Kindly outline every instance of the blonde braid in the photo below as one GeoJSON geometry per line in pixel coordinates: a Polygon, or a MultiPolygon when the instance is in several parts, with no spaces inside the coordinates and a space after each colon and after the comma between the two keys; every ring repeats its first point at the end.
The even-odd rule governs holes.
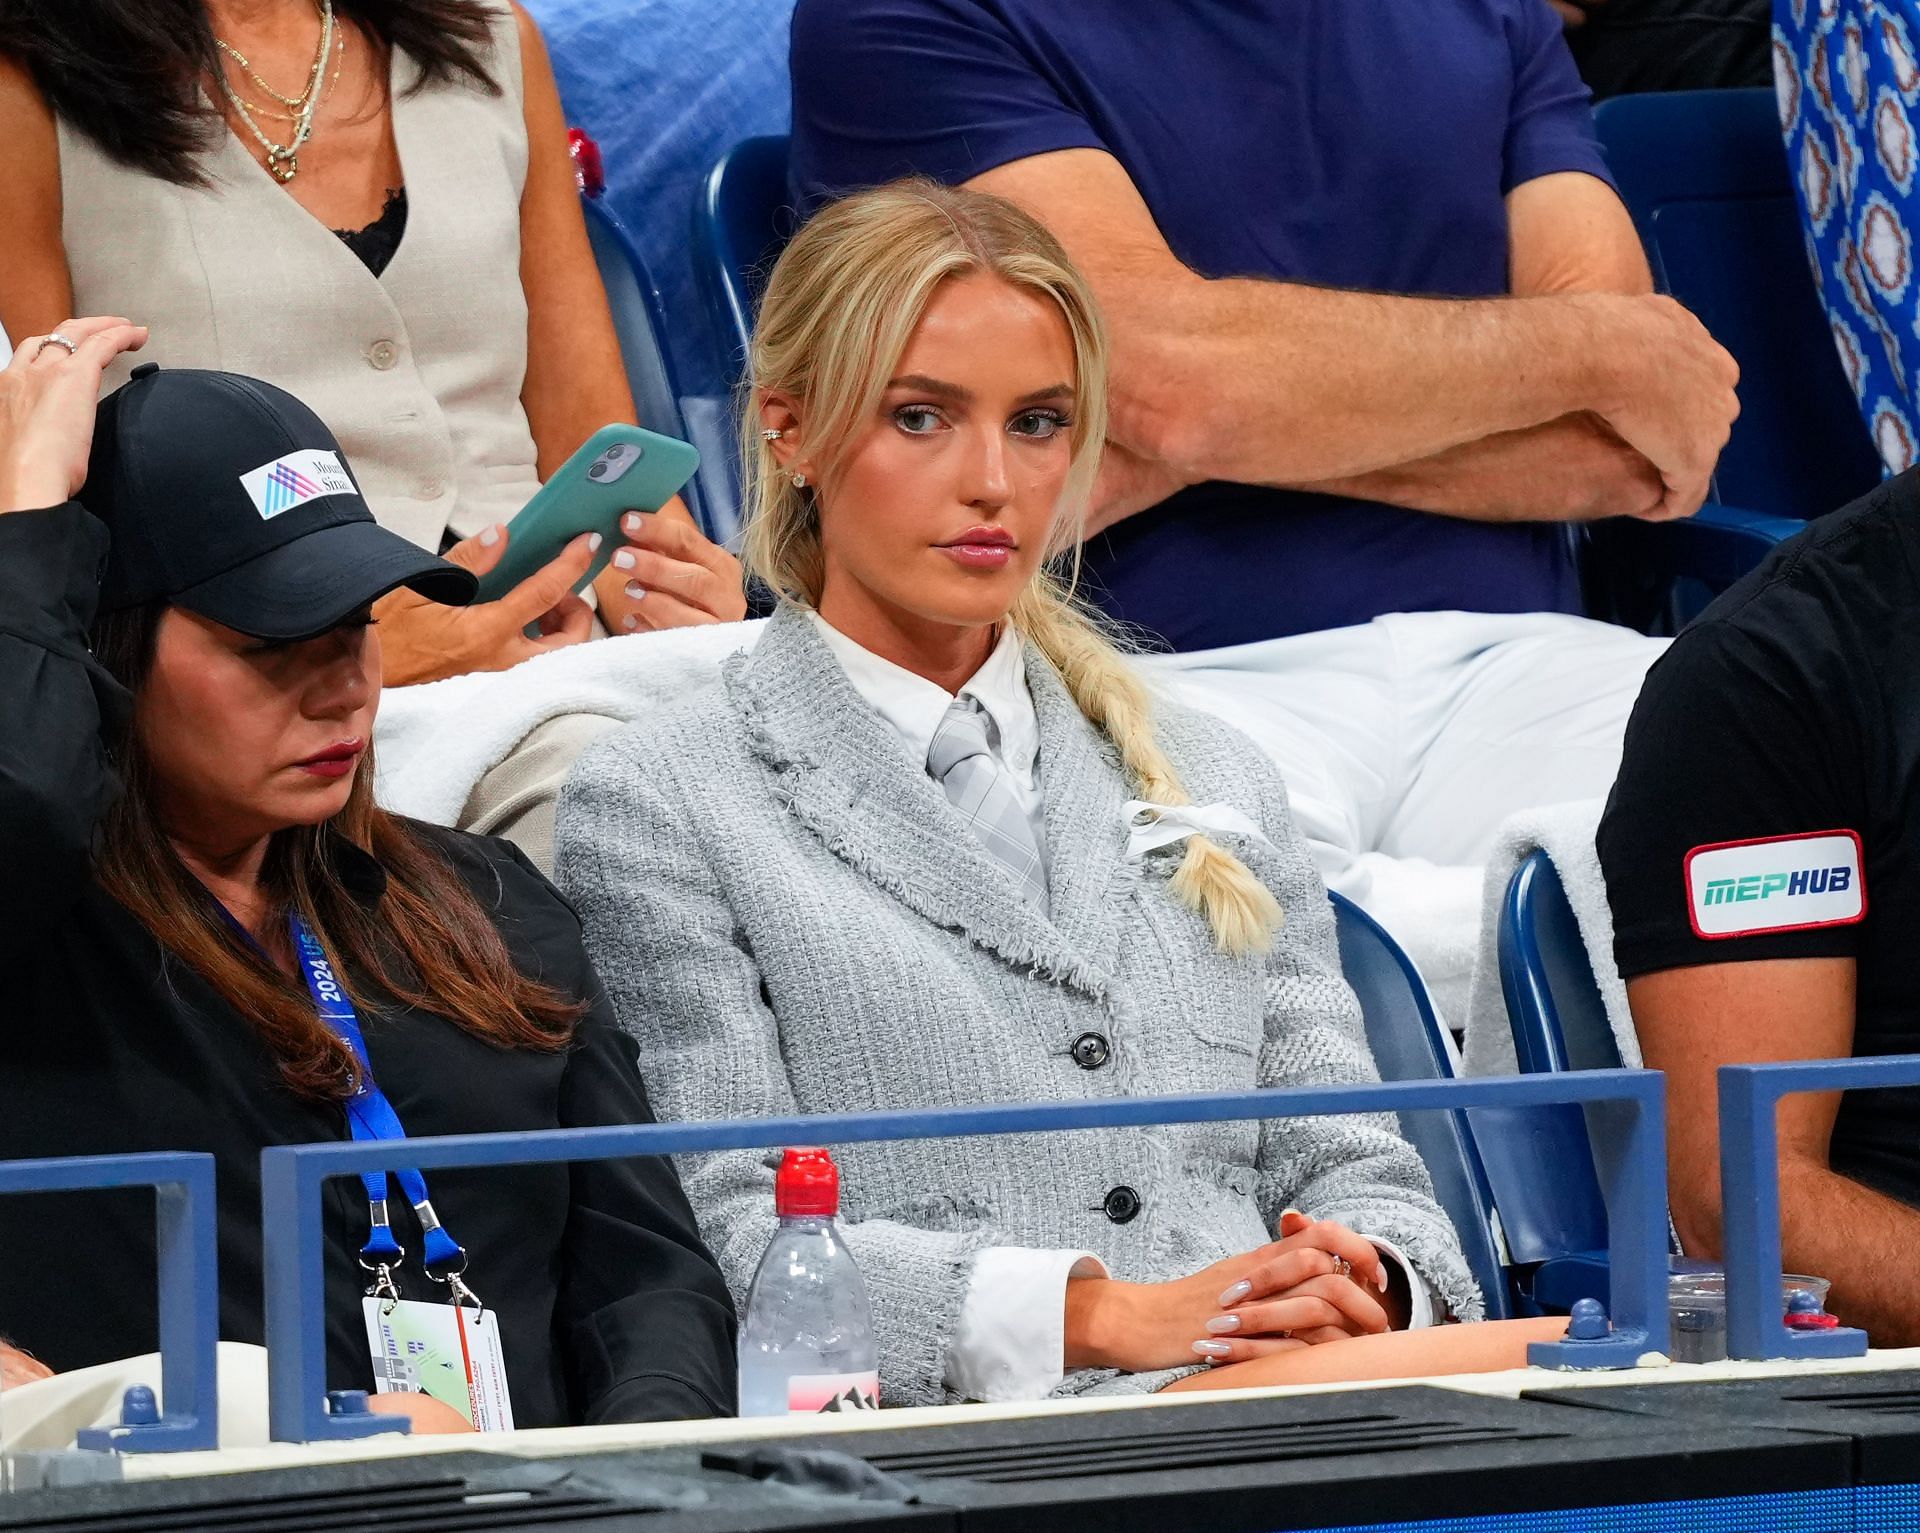
{"type": "MultiPolygon", "coordinates": [[[[1053,577],[1043,571],[1019,598],[1009,617],[1016,627],[1056,667],[1080,711],[1112,741],[1140,797],[1159,804],[1186,805],[1192,800],[1157,740],[1148,690],[1125,658],[1053,577]]],[[[1220,951],[1234,957],[1268,952],[1285,917],[1273,894],[1240,859],[1205,835],[1189,836],[1184,855],[1170,885],[1173,895],[1208,922],[1220,951]]]]}

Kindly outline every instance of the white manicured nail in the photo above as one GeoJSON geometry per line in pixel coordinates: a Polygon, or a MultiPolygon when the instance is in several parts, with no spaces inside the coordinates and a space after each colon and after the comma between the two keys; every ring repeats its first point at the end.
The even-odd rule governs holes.
{"type": "Polygon", "coordinates": [[[1384,1294],[1390,1286],[1389,1276],[1383,1264],[1376,1272],[1376,1287],[1384,1294]]]}
{"type": "Polygon", "coordinates": [[[1251,1285],[1249,1281],[1243,1280],[1232,1285],[1221,1294],[1219,1302],[1222,1308],[1228,1307],[1246,1297],[1251,1291],[1251,1285]]]}
{"type": "Polygon", "coordinates": [[[624,530],[629,534],[639,534],[644,528],[644,521],[642,515],[637,512],[629,512],[623,520],[624,530]]]}
{"type": "Polygon", "coordinates": [[[647,594],[647,589],[637,581],[629,581],[623,589],[628,598],[637,601],[644,598],[647,594]]]}
{"type": "Polygon", "coordinates": [[[589,545],[590,551],[597,551],[603,543],[603,536],[597,532],[589,534],[589,545]]]}
{"type": "Polygon", "coordinates": [[[1208,1358],[1224,1358],[1231,1354],[1231,1348],[1227,1343],[1214,1341],[1199,1341],[1192,1344],[1192,1350],[1198,1355],[1208,1358]]]}
{"type": "Polygon", "coordinates": [[[631,570],[637,566],[637,558],[635,553],[632,549],[624,547],[614,553],[611,562],[614,567],[621,570],[631,570]]]}
{"type": "Polygon", "coordinates": [[[499,526],[489,526],[479,536],[479,540],[482,546],[491,548],[500,542],[502,530],[499,526]]]}
{"type": "Polygon", "coordinates": [[[622,624],[623,629],[630,632],[638,629],[639,621],[637,617],[633,615],[629,615],[623,619],[622,624]]]}
{"type": "Polygon", "coordinates": [[[1242,1321],[1237,1313],[1209,1318],[1205,1323],[1205,1329],[1211,1333],[1221,1334],[1239,1331],[1242,1321]]]}

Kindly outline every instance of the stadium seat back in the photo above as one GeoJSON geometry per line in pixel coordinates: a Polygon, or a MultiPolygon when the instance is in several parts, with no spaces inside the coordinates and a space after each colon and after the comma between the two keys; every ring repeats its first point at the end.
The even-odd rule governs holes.
{"type": "Polygon", "coordinates": [[[1603,102],[1594,114],[1606,156],[1647,251],[1657,286],[1693,311],[1740,364],[1742,411],[1715,474],[1715,501],[1748,510],[1805,519],[1842,506],[1878,483],[1882,473],[1858,403],[1842,368],[1815,284],[1772,91],[1764,88],[1627,95],[1603,102]]]}
{"type": "Polygon", "coordinates": [[[720,358],[726,376],[738,375],[744,365],[758,301],[773,262],[798,225],[788,186],[789,137],[777,135],[748,138],[731,147],[714,166],[694,210],[695,257],[706,296],[712,333],[725,354],[720,358]]]}
{"type": "Polygon", "coordinates": [[[610,307],[631,392],[641,421],[651,429],[689,441],[701,452],[701,468],[681,495],[704,532],[716,541],[731,542],[739,528],[738,474],[731,419],[726,400],[681,395],[664,345],[665,327],[661,298],[630,235],[603,200],[587,194],[582,200],[589,237],[610,307]]]}
{"type": "MultiPolygon", "coordinates": [[[[1611,1141],[1606,1113],[1569,1107],[1474,1113],[1475,1134],[1516,1266],[1536,1269],[1521,1278],[1523,1286],[1545,1308],[1566,1309],[1576,1297],[1604,1297],[1607,1222],[1596,1156],[1607,1154],[1611,1141]]],[[[1497,936],[1500,973],[1520,1071],[1527,1073],[1619,1067],[1622,1063],[1582,935],[1556,870],[1545,851],[1535,851],[1516,871],[1502,903],[1497,936]]]]}
{"type": "MultiPolygon", "coordinates": [[[[1360,1002],[1369,1044],[1383,1080],[1450,1078],[1455,1074],[1449,1042],[1414,966],[1390,935],[1350,900],[1331,894],[1343,971],[1360,1002]]],[[[1437,1196],[1456,1226],[1470,1267],[1485,1296],[1491,1319],[1511,1315],[1508,1284],[1495,1232],[1493,1202],[1463,1112],[1429,1111],[1402,1115],[1403,1132],[1421,1155],[1434,1181],[1437,1196]]]]}

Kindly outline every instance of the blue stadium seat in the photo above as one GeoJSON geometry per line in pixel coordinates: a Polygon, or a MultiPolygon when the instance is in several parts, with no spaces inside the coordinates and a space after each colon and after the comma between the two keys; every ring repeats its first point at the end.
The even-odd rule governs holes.
{"type": "Polygon", "coordinates": [[[1843,370],[1818,296],[1771,88],[1626,95],[1603,102],[1594,114],[1607,159],[1646,248],[1658,287],[1691,309],[1740,364],[1742,412],[1717,468],[1715,501],[1725,506],[1803,520],[1843,506],[1879,482],[1882,470],[1857,402],[1843,370]]]}
{"type": "MultiPolygon", "coordinates": [[[[1343,972],[1360,1000],[1368,1041],[1383,1080],[1450,1078],[1455,1074],[1449,1042],[1413,964],[1389,934],[1355,904],[1335,892],[1332,896],[1343,972]]],[[[1507,1318],[1512,1314],[1507,1279],[1494,1231],[1493,1203],[1464,1113],[1435,1111],[1404,1115],[1402,1128],[1429,1167],[1438,1198],[1458,1229],[1468,1263],[1486,1298],[1489,1318],[1507,1318]]]]}
{"type": "Polygon", "coordinates": [[[630,386],[641,421],[651,429],[690,441],[701,451],[701,468],[682,496],[708,537],[725,544],[737,533],[739,498],[736,455],[727,400],[681,395],[662,341],[664,322],[660,298],[629,233],[604,200],[590,193],[581,198],[589,236],[608,299],[630,386]]]}
{"type": "Polygon", "coordinates": [[[748,138],[732,146],[713,167],[693,214],[695,256],[713,330],[728,376],[738,375],[744,364],[758,300],[767,272],[798,224],[788,185],[789,137],[783,135],[748,138]]]}
{"type": "MultiPolygon", "coordinates": [[[[1686,523],[1607,523],[1595,538],[1582,529],[1568,532],[1592,545],[1581,552],[1592,614],[1658,632],[1672,630],[1670,593],[1678,579],[1694,582],[1694,589],[1717,594],[1753,567],[1776,543],[1798,530],[1798,523],[1752,509],[1713,505],[1686,523]]],[[[742,140],[723,154],[710,173],[694,214],[695,262],[706,299],[712,340],[730,377],[740,372],[751,337],[755,310],[767,272],[798,223],[787,180],[789,138],[771,134],[742,140]]],[[[1831,509],[1843,502],[1836,498],[1818,509],[1831,509]]]]}
{"type": "MultiPolygon", "coordinates": [[[[1606,1297],[1606,1212],[1594,1159],[1609,1143],[1602,1116],[1564,1107],[1519,1113],[1482,1111],[1474,1114],[1474,1129],[1528,1307],[1564,1311],[1579,1297],[1606,1297]]],[[[1574,914],[1549,855],[1537,850],[1518,867],[1501,906],[1496,939],[1501,980],[1521,1072],[1528,1073],[1619,1067],[1622,1063],[1574,914]]]]}

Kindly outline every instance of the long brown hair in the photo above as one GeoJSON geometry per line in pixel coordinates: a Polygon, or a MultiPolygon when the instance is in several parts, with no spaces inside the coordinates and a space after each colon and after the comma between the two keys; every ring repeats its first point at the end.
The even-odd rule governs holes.
{"type": "MultiPolygon", "coordinates": [[[[370,1006],[391,1003],[437,1014],[498,1047],[554,1051],[566,1046],[585,1005],[520,972],[492,920],[448,861],[405,822],[374,803],[371,751],[361,761],[349,799],[338,815],[320,825],[282,830],[271,841],[262,877],[280,915],[297,910],[311,925],[358,1000],[370,1006]],[[344,881],[330,849],[341,838],[371,855],[387,873],[387,888],[376,910],[364,905],[344,881]]],[[[145,925],[169,956],[193,970],[262,1035],[292,1091],[311,1098],[342,1100],[355,1090],[358,1072],[351,1051],[318,1018],[306,989],[238,935],[175,851],[154,814],[152,770],[129,719],[109,740],[109,751],[123,791],[103,823],[95,870],[103,888],[145,925]]],[[[95,625],[91,643],[98,662],[136,697],[152,665],[164,602],[104,615],[95,625]]]]}
{"type": "MultiPolygon", "coordinates": [[[[53,110],[110,157],[172,183],[197,184],[205,179],[199,156],[226,130],[218,113],[201,98],[199,82],[219,75],[221,66],[204,0],[0,0],[0,50],[23,61],[53,110]]],[[[336,16],[361,26],[381,47],[401,49],[417,69],[409,90],[460,78],[491,95],[500,91],[488,68],[492,6],[481,0],[333,0],[336,16]]]]}

